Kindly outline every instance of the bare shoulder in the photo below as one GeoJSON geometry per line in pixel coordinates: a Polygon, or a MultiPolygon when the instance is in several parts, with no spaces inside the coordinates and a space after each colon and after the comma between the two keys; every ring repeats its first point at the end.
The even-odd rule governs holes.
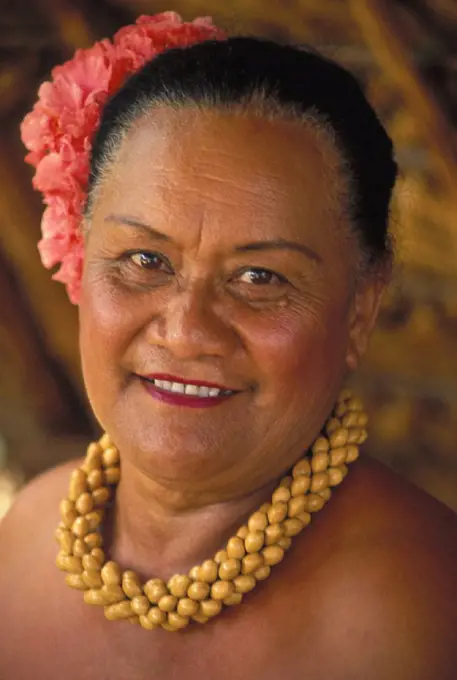
{"type": "Polygon", "coordinates": [[[333,510],[321,523],[321,541],[339,531],[339,537],[334,544],[338,547],[320,567],[318,581],[326,586],[315,590],[321,609],[333,624],[319,630],[325,639],[325,646],[335,651],[350,671],[351,679],[379,680],[395,677],[404,680],[425,680],[436,676],[443,680],[455,678],[457,671],[457,516],[445,506],[392,473],[382,465],[371,460],[354,467],[352,480],[348,476],[346,488],[332,498],[333,510]]]}
{"type": "Polygon", "coordinates": [[[54,538],[55,529],[59,521],[59,502],[66,494],[70,473],[79,461],[72,461],[45,472],[35,478],[20,491],[8,513],[0,523],[0,598],[4,604],[8,603],[12,608],[16,594],[12,584],[21,582],[21,587],[25,593],[27,588],[32,589],[39,579],[44,580],[44,571],[54,564],[57,547],[54,538]]]}
{"type": "Polygon", "coordinates": [[[16,548],[21,549],[23,545],[33,539],[40,531],[42,527],[52,521],[57,525],[59,518],[58,506],[61,499],[65,496],[71,471],[80,463],[76,460],[66,463],[40,474],[25,486],[18,494],[10,510],[0,523],[0,546],[8,544],[10,554],[14,555],[16,548]]]}
{"type": "Polygon", "coordinates": [[[21,490],[9,512],[0,523],[0,596],[2,615],[0,619],[0,677],[9,680],[30,677],[30,659],[40,667],[46,668],[46,658],[52,658],[57,630],[66,629],[62,611],[67,605],[64,584],[53,578],[57,545],[53,536],[59,520],[59,502],[66,494],[70,474],[76,462],[70,462],[46,472],[37,477],[21,490]]]}

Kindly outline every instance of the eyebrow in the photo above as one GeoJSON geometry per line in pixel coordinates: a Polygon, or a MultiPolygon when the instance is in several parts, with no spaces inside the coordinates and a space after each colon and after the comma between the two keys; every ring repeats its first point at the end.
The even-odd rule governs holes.
{"type": "MultiPolygon", "coordinates": [[[[315,262],[321,263],[322,259],[320,255],[308,246],[294,241],[279,238],[266,241],[260,241],[244,244],[234,248],[234,252],[259,252],[275,250],[290,250],[298,252],[315,262]]],[[[104,218],[104,222],[112,222],[140,229],[146,231],[153,237],[162,241],[173,243],[173,239],[167,235],[136,219],[126,216],[111,214],[104,218]]]]}

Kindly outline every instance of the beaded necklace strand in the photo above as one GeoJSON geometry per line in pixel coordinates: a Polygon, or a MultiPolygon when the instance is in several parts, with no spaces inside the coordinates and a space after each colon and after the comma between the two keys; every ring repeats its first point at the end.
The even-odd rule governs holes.
{"type": "Polygon", "coordinates": [[[84,463],[71,474],[68,497],[60,502],[61,521],[55,533],[60,549],[56,561],[58,568],[66,572],[66,582],[70,587],[84,591],[84,601],[88,604],[103,606],[106,618],[110,620],[124,619],[150,630],[162,628],[171,632],[186,628],[191,621],[205,623],[222,612],[224,607],[240,604],[244,596],[270,575],[272,567],[281,562],[293,539],[311,522],[312,514],[322,509],[331,496],[332,488],[340,484],[348,472],[348,465],[359,457],[359,447],[367,438],[366,426],[368,419],[361,402],[348,390],[343,390],[330,418],[309,451],[293,467],[289,475],[282,478],[270,501],[263,504],[213,558],[193,567],[188,574],[175,574],[166,582],[159,578],[152,578],[143,584],[133,570],[122,571],[118,564],[105,558],[101,528],[108,504],[112,499],[121,474],[119,452],[107,433],[89,445],[84,463]]]}

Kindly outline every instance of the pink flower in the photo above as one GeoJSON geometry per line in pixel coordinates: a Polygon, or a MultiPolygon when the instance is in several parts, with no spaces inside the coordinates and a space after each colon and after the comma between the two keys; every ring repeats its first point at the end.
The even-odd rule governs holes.
{"type": "Polygon", "coordinates": [[[65,284],[71,301],[77,305],[79,299],[84,253],[81,224],[86,196],[93,135],[99,124],[104,104],[121,86],[126,78],[163,50],[176,46],[186,46],[209,39],[225,39],[225,33],[213,25],[210,17],[199,18],[189,23],[183,22],[180,16],[173,12],[166,12],[153,16],[140,16],[135,24],[120,29],[111,41],[104,39],[88,49],[78,50],[72,59],[52,69],[52,80],[42,84],[38,92],[38,100],[32,110],[24,119],[21,126],[22,140],[29,152],[25,160],[36,168],[33,184],[36,189],[42,192],[46,207],[42,220],[42,237],[38,247],[44,267],[50,268],[60,263],[60,268],[52,278],[65,284]]]}

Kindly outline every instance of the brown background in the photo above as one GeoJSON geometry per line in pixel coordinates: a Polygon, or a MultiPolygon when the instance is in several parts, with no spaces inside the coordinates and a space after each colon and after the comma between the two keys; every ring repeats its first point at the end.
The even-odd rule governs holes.
{"type": "Polygon", "coordinates": [[[85,443],[97,430],[85,401],[80,373],[77,344],[77,310],[68,303],[63,286],[51,281],[50,273],[42,268],[37,253],[41,209],[40,198],[31,188],[31,169],[25,166],[18,130],[21,118],[33,104],[38,86],[54,65],[71,56],[75,48],[88,46],[96,39],[110,35],[123,24],[132,22],[137,15],[173,9],[189,20],[198,15],[208,15],[231,32],[252,33],[315,45],[357,73],[365,84],[369,96],[394,139],[402,171],[392,217],[398,252],[396,274],[366,361],[356,381],[367,402],[371,420],[368,450],[457,510],[457,134],[457,3],[453,0],[230,0],[197,0],[151,1],[2,0],[0,10],[0,514],[5,511],[12,489],[39,472],[83,451],[85,443]]]}

